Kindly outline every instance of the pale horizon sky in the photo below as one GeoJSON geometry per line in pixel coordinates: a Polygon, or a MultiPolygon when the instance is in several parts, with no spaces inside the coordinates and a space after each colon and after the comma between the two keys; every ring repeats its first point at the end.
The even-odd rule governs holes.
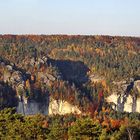
{"type": "Polygon", "coordinates": [[[48,35],[52,34],[85,35],[105,35],[136,36],[140,36],[140,0],[0,0],[0,34],[44,34],[48,35]]]}

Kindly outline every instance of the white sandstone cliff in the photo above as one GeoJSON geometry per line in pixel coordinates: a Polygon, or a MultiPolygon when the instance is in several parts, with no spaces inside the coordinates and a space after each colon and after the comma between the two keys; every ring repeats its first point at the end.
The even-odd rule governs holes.
{"type": "Polygon", "coordinates": [[[52,99],[51,100],[49,104],[49,108],[48,113],[49,115],[58,114],[62,115],[72,113],[77,114],[81,114],[81,112],[78,108],[77,106],[72,105],[66,101],[58,100],[59,101],[52,99]]]}
{"type": "MultiPolygon", "coordinates": [[[[119,96],[117,94],[113,94],[108,97],[106,98],[108,99],[106,99],[108,103],[113,103],[112,108],[113,106],[113,109],[120,111],[122,111],[121,108],[122,99],[121,97],[119,102],[119,96]]],[[[132,96],[129,95],[127,98],[127,100],[124,104],[124,109],[122,110],[128,112],[132,112],[132,105],[133,103],[132,96]]],[[[137,98],[136,107],[136,112],[139,112],[140,114],[140,98],[137,98]]]]}

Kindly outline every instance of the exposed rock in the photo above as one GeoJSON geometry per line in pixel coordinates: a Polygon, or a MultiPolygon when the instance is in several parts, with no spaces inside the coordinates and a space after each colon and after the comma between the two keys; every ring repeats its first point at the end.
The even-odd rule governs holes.
{"type": "Polygon", "coordinates": [[[137,101],[137,105],[136,112],[139,112],[140,114],[140,98],[138,98],[137,101]]]}
{"type": "MultiPolygon", "coordinates": [[[[31,76],[31,74],[26,72],[24,75],[20,70],[17,70],[15,65],[13,63],[13,66],[9,64],[4,64],[6,63],[0,62],[1,66],[3,66],[6,70],[3,75],[4,75],[4,81],[10,83],[12,87],[16,90],[16,92],[18,99],[19,102],[17,107],[17,111],[18,113],[27,114],[25,115],[40,113],[52,115],[53,114],[65,114],[72,113],[79,114],[82,112],[77,108],[79,107],[70,104],[66,101],[58,100],[59,101],[55,100],[51,99],[52,100],[47,99],[43,102],[38,102],[29,98],[26,98],[26,96],[24,96],[26,92],[25,87],[26,78],[24,78],[28,75],[31,76]]],[[[48,73],[40,72],[38,72],[38,79],[42,80],[40,81],[42,82],[48,85],[49,85],[51,81],[55,81],[57,76],[56,77],[48,73]]],[[[41,63],[45,64],[48,58],[44,57],[42,59],[38,59],[36,62],[33,58],[30,63],[32,65],[40,66],[41,63]]],[[[73,74],[71,77],[74,79],[76,78],[77,79],[76,75],[73,74]]],[[[86,79],[82,78],[82,77],[81,75],[81,79],[84,80],[86,79]]],[[[59,77],[61,77],[60,74],[59,77]]],[[[45,97],[48,98],[50,97],[45,97]]]]}
{"type": "Polygon", "coordinates": [[[140,94],[140,80],[138,80],[134,82],[134,86],[138,91],[140,94]]]}
{"type": "MultiPolygon", "coordinates": [[[[120,108],[121,108],[118,103],[118,101],[119,99],[121,103],[122,102],[122,98],[118,97],[120,96],[116,94],[113,94],[111,95],[106,99],[108,103],[110,103],[114,106],[112,106],[114,110],[122,111],[120,108]],[[112,104],[113,102],[114,104],[115,105],[112,104]]],[[[132,96],[129,95],[127,98],[127,101],[125,102],[123,111],[129,112],[132,112],[133,99],[132,96]]],[[[137,98],[136,105],[137,103],[136,108],[136,112],[139,112],[140,114],[140,98],[137,98]]]]}
{"type": "Polygon", "coordinates": [[[53,76],[54,75],[48,74],[46,72],[46,76],[47,76],[49,80],[54,81],[57,79],[53,76]]]}
{"type": "Polygon", "coordinates": [[[48,115],[48,106],[46,104],[40,103],[34,101],[30,101],[26,102],[25,99],[23,102],[21,101],[20,100],[17,108],[17,112],[25,115],[31,115],[41,113],[45,115],[48,115]]]}
{"type": "Polygon", "coordinates": [[[122,86],[120,85],[125,84],[126,84],[126,83],[125,79],[124,81],[117,81],[119,82],[113,81],[113,84],[118,85],[122,86]]]}
{"type": "Polygon", "coordinates": [[[12,66],[8,65],[5,67],[9,70],[7,71],[12,71],[13,70],[12,66]]]}
{"type": "Polygon", "coordinates": [[[132,112],[140,112],[140,99],[137,93],[137,91],[140,92],[140,80],[134,81],[131,79],[129,84],[128,85],[126,81],[114,82],[113,82],[115,86],[115,91],[114,89],[113,94],[108,97],[107,98],[107,102],[112,103],[114,103],[113,108],[113,109],[123,112],[123,111],[132,112]],[[133,90],[134,93],[130,95],[131,92],[130,92],[133,88],[134,92],[133,90]],[[138,90],[135,90],[136,89],[138,90]]]}
{"type": "Polygon", "coordinates": [[[62,115],[72,113],[77,114],[81,114],[81,112],[78,108],[77,106],[74,106],[68,103],[67,101],[57,100],[52,99],[49,104],[49,112],[48,113],[49,115],[58,114],[62,115]]]}
{"type": "Polygon", "coordinates": [[[7,71],[8,72],[4,72],[3,77],[3,79],[6,84],[7,81],[8,83],[11,77],[11,73],[7,71]]]}
{"type": "Polygon", "coordinates": [[[34,65],[39,66],[41,64],[45,64],[47,61],[47,57],[43,56],[42,58],[38,58],[36,62],[34,58],[31,58],[30,63],[33,67],[34,65]]]}
{"type": "Polygon", "coordinates": [[[44,56],[43,55],[42,60],[46,63],[49,58],[48,58],[44,56]]]}
{"type": "Polygon", "coordinates": [[[47,83],[49,79],[48,78],[43,72],[38,72],[38,78],[41,79],[41,80],[43,83],[47,83]]]}
{"type": "MultiPolygon", "coordinates": [[[[112,96],[117,98],[113,99],[116,101],[112,101],[114,104],[115,102],[116,107],[115,105],[116,110],[120,111],[122,112],[127,110],[125,110],[125,106],[127,103],[127,99],[129,95],[130,89],[134,87],[133,86],[132,83],[128,84],[127,81],[121,81],[117,82],[113,82],[114,89],[113,89],[112,93],[113,93],[112,95],[108,97],[109,101],[110,103],[110,99],[109,98],[111,98],[112,100],[112,96]]],[[[132,112],[132,107],[130,109],[132,112]]]]}
{"type": "Polygon", "coordinates": [[[45,63],[43,59],[39,58],[38,57],[38,62],[44,64],[45,63]]]}
{"type": "Polygon", "coordinates": [[[11,62],[10,65],[12,67],[16,66],[15,65],[15,64],[11,62]]]}
{"type": "Polygon", "coordinates": [[[125,94],[125,90],[126,91],[129,84],[128,85],[127,81],[121,81],[117,82],[113,81],[113,84],[115,88],[113,89],[113,93],[121,94],[125,94]]]}
{"type": "Polygon", "coordinates": [[[69,104],[67,101],[57,100],[52,99],[48,102],[50,103],[39,103],[34,101],[30,101],[26,102],[26,100],[21,100],[20,99],[19,104],[17,108],[17,112],[20,113],[27,115],[41,113],[48,115],[53,115],[57,114],[62,115],[72,113],[77,114],[81,114],[81,111],[77,108],[79,107],[69,104]]]}
{"type": "Polygon", "coordinates": [[[35,65],[35,61],[33,57],[30,61],[30,63],[33,67],[35,65]]]}

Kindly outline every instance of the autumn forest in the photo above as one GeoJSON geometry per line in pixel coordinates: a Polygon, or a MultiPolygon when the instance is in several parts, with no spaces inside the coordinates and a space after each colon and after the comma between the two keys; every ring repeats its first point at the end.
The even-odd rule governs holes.
{"type": "Polygon", "coordinates": [[[22,140],[27,140],[31,139],[36,140],[91,140],[140,140],[140,38],[136,37],[103,36],[61,35],[0,35],[0,139],[4,140],[17,139],[22,140]]]}

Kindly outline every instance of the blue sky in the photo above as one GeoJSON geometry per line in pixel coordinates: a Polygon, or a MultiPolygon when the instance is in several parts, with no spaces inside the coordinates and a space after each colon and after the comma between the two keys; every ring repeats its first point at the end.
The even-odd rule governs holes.
{"type": "Polygon", "coordinates": [[[0,0],[0,34],[72,34],[95,35],[112,35],[133,36],[140,36],[140,0],[0,0]]]}

